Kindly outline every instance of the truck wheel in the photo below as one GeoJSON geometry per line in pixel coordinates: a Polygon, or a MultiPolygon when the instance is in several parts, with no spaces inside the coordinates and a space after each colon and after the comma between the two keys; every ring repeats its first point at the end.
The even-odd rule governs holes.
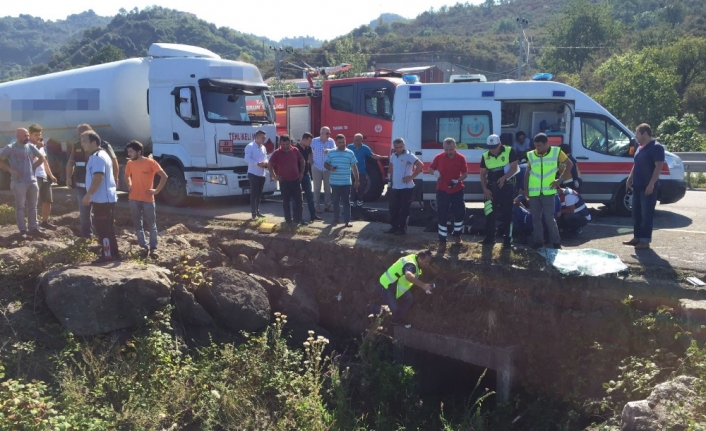
{"type": "Polygon", "coordinates": [[[180,207],[185,205],[187,200],[186,183],[183,172],[178,167],[171,165],[164,168],[165,172],[168,176],[167,182],[160,194],[163,201],[169,205],[180,207]]]}
{"type": "Polygon", "coordinates": [[[428,213],[431,216],[436,216],[437,210],[437,203],[435,199],[431,199],[433,200],[427,200],[423,201],[423,207],[424,211],[428,213]]]}
{"type": "Polygon", "coordinates": [[[619,215],[628,217],[632,215],[632,191],[626,193],[626,188],[624,184],[617,194],[616,199],[614,203],[615,212],[619,215]]]}
{"type": "Polygon", "coordinates": [[[385,185],[378,165],[376,160],[370,159],[366,161],[366,169],[367,185],[364,194],[364,202],[373,202],[378,200],[381,196],[385,185]]]}

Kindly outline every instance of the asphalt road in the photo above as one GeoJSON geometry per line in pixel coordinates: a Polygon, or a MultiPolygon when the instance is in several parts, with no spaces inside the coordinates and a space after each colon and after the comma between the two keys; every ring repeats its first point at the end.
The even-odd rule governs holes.
{"type": "MultiPolygon", "coordinates": [[[[634,248],[622,245],[622,241],[632,239],[632,220],[628,217],[623,217],[610,214],[604,205],[589,205],[593,213],[593,221],[585,228],[582,238],[562,242],[564,248],[595,248],[615,253],[626,263],[668,267],[706,272],[706,191],[688,191],[685,197],[677,203],[657,206],[654,221],[655,227],[652,249],[637,253],[634,248]]],[[[248,196],[216,201],[196,202],[195,206],[187,208],[171,208],[164,205],[160,206],[160,211],[203,217],[236,220],[245,220],[249,218],[249,205],[248,196]]],[[[262,212],[270,221],[283,222],[282,206],[278,196],[272,196],[262,204],[262,212]]],[[[377,202],[366,204],[366,207],[384,210],[388,208],[384,197],[377,202]]],[[[332,213],[323,213],[324,222],[313,223],[312,228],[327,226],[332,219],[332,213]]],[[[355,222],[352,231],[360,231],[365,227],[374,227],[365,222],[355,222]]],[[[425,233],[419,228],[412,231],[425,236],[426,240],[434,240],[436,235],[432,233],[425,233]]],[[[478,209],[483,208],[481,203],[468,203],[467,208],[478,209]]],[[[373,223],[377,229],[381,232],[388,227],[381,223],[373,223]]],[[[308,219],[308,213],[305,205],[304,218],[308,219]]],[[[419,204],[414,203],[413,208],[420,208],[419,204]]]]}
{"type": "MultiPolygon", "coordinates": [[[[688,191],[685,197],[677,203],[666,205],[658,205],[654,221],[655,226],[652,249],[638,252],[631,247],[623,246],[621,242],[632,238],[632,219],[610,214],[603,205],[590,205],[594,216],[592,222],[583,229],[584,234],[581,238],[562,242],[563,248],[596,248],[617,254],[625,263],[674,268],[706,274],[706,191],[688,191]]],[[[176,208],[158,204],[158,213],[179,214],[177,215],[230,220],[247,220],[250,216],[248,195],[234,198],[204,201],[195,200],[186,208],[176,208]]],[[[282,207],[279,197],[275,195],[263,202],[261,209],[269,221],[283,222],[282,207]]],[[[380,233],[388,227],[386,224],[355,221],[349,233],[363,232],[367,235],[380,233]]],[[[410,228],[410,235],[419,235],[424,242],[435,241],[436,237],[434,233],[423,232],[423,228],[410,228]]],[[[65,187],[54,188],[55,200],[60,199],[73,200],[72,196],[65,187]]],[[[333,218],[331,213],[323,213],[324,222],[314,223],[311,228],[328,229],[333,218]]],[[[387,210],[387,203],[383,197],[379,202],[366,204],[367,208],[387,210]]],[[[481,209],[481,203],[470,203],[466,206],[472,209],[481,209]]],[[[119,205],[127,207],[126,196],[122,195],[119,205]]],[[[476,240],[481,238],[465,236],[464,240],[476,240]]],[[[308,219],[308,212],[305,207],[305,219],[308,219]]],[[[414,203],[413,208],[419,209],[419,204],[414,203]]],[[[8,190],[0,193],[12,195],[8,190]]]]}

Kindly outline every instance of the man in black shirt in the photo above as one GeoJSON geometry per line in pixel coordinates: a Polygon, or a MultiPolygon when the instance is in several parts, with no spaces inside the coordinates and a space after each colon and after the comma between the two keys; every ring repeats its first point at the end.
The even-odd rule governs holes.
{"type": "Polygon", "coordinates": [[[490,245],[495,243],[495,234],[496,212],[500,212],[503,236],[503,247],[508,249],[511,245],[510,232],[510,224],[512,220],[515,175],[518,171],[518,161],[516,153],[511,146],[505,146],[497,135],[490,135],[487,139],[487,146],[489,150],[484,153],[481,159],[480,170],[481,185],[486,199],[486,215],[485,238],[480,242],[484,245],[490,245]]]}
{"type": "Polygon", "coordinates": [[[306,163],[305,170],[301,183],[301,187],[305,197],[310,215],[310,222],[323,220],[316,213],[316,208],[313,195],[311,173],[311,168],[313,161],[313,151],[311,147],[311,143],[313,139],[313,135],[308,132],[304,133],[300,142],[296,146],[302,155],[306,163]]]}

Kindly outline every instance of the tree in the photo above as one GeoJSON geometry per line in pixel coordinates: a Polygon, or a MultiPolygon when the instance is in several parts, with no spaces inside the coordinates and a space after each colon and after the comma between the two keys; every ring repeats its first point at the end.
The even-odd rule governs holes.
{"type": "Polygon", "coordinates": [[[696,37],[685,37],[670,45],[664,48],[653,48],[650,52],[650,56],[657,62],[664,67],[672,68],[675,74],[679,79],[677,86],[677,91],[680,98],[683,98],[689,86],[696,81],[706,78],[706,38],[696,37]]]}
{"type": "Polygon", "coordinates": [[[325,46],[326,60],[329,66],[338,65],[344,63],[351,64],[351,69],[346,72],[336,74],[337,78],[357,76],[368,71],[369,56],[361,52],[360,44],[356,42],[350,37],[336,39],[325,46]]]}
{"type": "Polygon", "coordinates": [[[686,8],[681,0],[670,0],[663,10],[664,21],[670,24],[673,29],[677,24],[682,23],[687,12],[686,8]]]}
{"type": "Polygon", "coordinates": [[[91,65],[95,65],[117,61],[124,60],[126,57],[123,51],[119,48],[113,45],[109,44],[104,46],[94,55],[90,58],[89,63],[91,65]]]}
{"type": "Polygon", "coordinates": [[[674,152],[693,152],[706,151],[706,136],[698,132],[699,121],[693,114],[686,114],[680,120],[675,117],[670,117],[660,124],[656,131],[659,137],[660,143],[666,145],[668,150],[674,152]]]}
{"type": "Polygon", "coordinates": [[[552,46],[544,52],[542,62],[546,69],[556,72],[580,73],[585,64],[590,61],[599,50],[613,46],[620,33],[617,23],[611,16],[611,7],[607,4],[593,4],[587,0],[572,0],[567,6],[566,10],[556,18],[550,26],[550,42],[552,46]]]}
{"type": "Polygon", "coordinates": [[[661,124],[663,120],[671,116],[676,116],[679,111],[680,99],[676,89],[678,78],[668,69],[664,68],[653,62],[648,60],[646,54],[630,51],[625,54],[611,58],[600,66],[596,71],[597,76],[604,79],[606,83],[604,91],[595,98],[618,118],[631,128],[643,122],[647,122],[653,126],[661,124]]]}

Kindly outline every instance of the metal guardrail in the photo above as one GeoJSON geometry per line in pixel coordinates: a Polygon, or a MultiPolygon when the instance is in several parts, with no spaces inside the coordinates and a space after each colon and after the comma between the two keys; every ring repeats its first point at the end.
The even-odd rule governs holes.
{"type": "Polygon", "coordinates": [[[706,152],[681,152],[679,153],[673,153],[676,155],[682,160],[687,179],[687,184],[689,189],[693,189],[691,182],[691,173],[702,173],[706,172],[706,152]]]}

